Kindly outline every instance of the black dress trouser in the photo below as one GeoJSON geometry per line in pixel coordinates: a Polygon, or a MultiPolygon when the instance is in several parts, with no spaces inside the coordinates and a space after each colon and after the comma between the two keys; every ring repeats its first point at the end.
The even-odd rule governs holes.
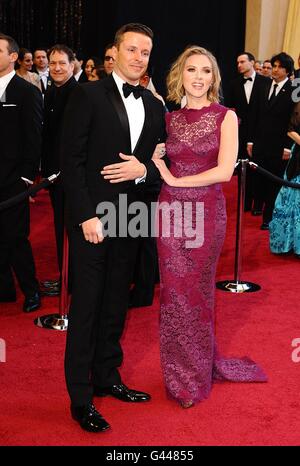
{"type": "MultiPolygon", "coordinates": [[[[274,181],[271,179],[256,172],[254,173],[255,193],[255,202],[264,205],[263,212],[263,223],[269,223],[272,219],[273,212],[276,199],[278,194],[281,187],[281,184],[274,181]]],[[[267,170],[276,176],[283,178],[285,170],[287,165],[287,161],[285,161],[280,158],[276,159],[272,158],[267,159],[265,158],[257,158],[253,161],[263,168],[267,170]]]]}
{"type": "MultiPolygon", "coordinates": [[[[25,296],[31,296],[39,291],[39,285],[36,277],[34,260],[31,245],[28,238],[30,229],[30,218],[29,199],[26,200],[0,212],[0,296],[15,292],[15,286],[12,271],[13,271],[18,281],[20,288],[25,296]]],[[[27,189],[26,183],[20,179],[8,187],[0,188],[0,202],[11,198],[27,189]]]]}
{"type": "Polygon", "coordinates": [[[122,364],[123,355],[120,340],[124,328],[128,304],[128,299],[130,284],[138,243],[137,239],[125,238],[117,238],[105,239],[103,243],[95,245],[86,241],[80,227],[74,227],[69,235],[72,266],[72,297],[70,307],[65,359],[65,372],[68,391],[73,404],[77,406],[85,405],[93,399],[93,384],[103,388],[120,383],[120,376],[117,368],[122,364]]]}

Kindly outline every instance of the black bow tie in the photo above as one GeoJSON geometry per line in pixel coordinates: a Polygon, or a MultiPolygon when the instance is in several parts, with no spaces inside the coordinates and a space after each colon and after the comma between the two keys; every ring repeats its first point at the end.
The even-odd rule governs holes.
{"type": "Polygon", "coordinates": [[[128,83],[124,83],[123,86],[123,93],[125,98],[127,98],[131,93],[132,92],[136,100],[137,99],[143,94],[145,88],[144,87],[140,85],[134,86],[128,83]]]}
{"type": "Polygon", "coordinates": [[[244,85],[247,81],[251,81],[252,82],[253,81],[252,77],[248,77],[250,78],[244,78],[244,85]]]}

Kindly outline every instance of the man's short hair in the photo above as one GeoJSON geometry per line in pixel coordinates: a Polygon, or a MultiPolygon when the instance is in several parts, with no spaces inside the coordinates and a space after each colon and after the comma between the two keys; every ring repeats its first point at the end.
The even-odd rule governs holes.
{"type": "Polygon", "coordinates": [[[129,23],[124,25],[116,32],[114,42],[114,46],[118,47],[122,41],[123,35],[127,32],[134,32],[142,34],[148,37],[153,41],[153,39],[154,35],[152,30],[147,26],[143,24],[139,23],[129,23]]]}
{"type": "Polygon", "coordinates": [[[51,47],[47,54],[49,60],[52,53],[53,54],[55,52],[61,53],[65,53],[68,57],[69,62],[73,62],[75,61],[75,57],[73,52],[69,47],[64,44],[55,44],[55,45],[51,47]]]}
{"type": "Polygon", "coordinates": [[[0,40],[5,40],[8,44],[8,50],[9,54],[14,53],[19,53],[19,47],[15,39],[8,35],[1,33],[0,34],[0,40]]]}
{"type": "Polygon", "coordinates": [[[107,50],[112,48],[112,46],[113,48],[115,44],[113,43],[115,42],[110,42],[112,43],[107,44],[105,48],[104,49],[104,55],[105,55],[107,50]]]}
{"type": "Polygon", "coordinates": [[[84,61],[84,55],[82,51],[80,50],[73,50],[74,55],[77,60],[80,61],[84,61]]]}
{"type": "Polygon", "coordinates": [[[255,63],[255,58],[253,54],[249,52],[243,51],[245,52],[241,52],[238,56],[245,55],[247,56],[249,61],[254,61],[255,63]]]}

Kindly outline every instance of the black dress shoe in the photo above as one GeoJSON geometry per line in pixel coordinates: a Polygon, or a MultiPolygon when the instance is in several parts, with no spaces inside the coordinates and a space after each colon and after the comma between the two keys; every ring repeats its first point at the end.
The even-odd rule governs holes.
{"type": "Polygon", "coordinates": [[[94,395],[102,397],[110,395],[122,401],[129,402],[142,402],[149,401],[152,397],[146,393],[133,390],[128,388],[128,387],[121,383],[122,384],[114,385],[111,387],[103,389],[99,387],[94,387],[94,395]]]}
{"type": "Polygon", "coordinates": [[[269,223],[264,222],[260,227],[261,230],[269,230],[269,223]]]}
{"type": "Polygon", "coordinates": [[[61,291],[61,283],[60,279],[56,280],[48,280],[41,282],[40,283],[40,291],[42,296],[46,296],[51,297],[59,296],[61,291]]]}
{"type": "Polygon", "coordinates": [[[92,402],[87,405],[78,407],[71,405],[71,410],[72,418],[77,421],[84,430],[91,432],[101,432],[105,431],[111,427],[108,423],[96,409],[92,402]]]}
{"type": "Polygon", "coordinates": [[[52,297],[59,296],[61,291],[60,287],[44,287],[46,288],[41,288],[41,295],[44,296],[52,297]]]}
{"type": "Polygon", "coordinates": [[[34,295],[25,297],[25,300],[23,306],[23,311],[27,313],[35,311],[39,309],[41,305],[40,295],[37,291],[34,295]]]}
{"type": "Polygon", "coordinates": [[[40,282],[40,285],[45,288],[55,288],[60,287],[60,281],[59,279],[57,280],[46,280],[42,282],[40,282]]]}
{"type": "Polygon", "coordinates": [[[252,216],[258,216],[262,215],[263,212],[260,210],[252,210],[251,212],[252,216]]]}

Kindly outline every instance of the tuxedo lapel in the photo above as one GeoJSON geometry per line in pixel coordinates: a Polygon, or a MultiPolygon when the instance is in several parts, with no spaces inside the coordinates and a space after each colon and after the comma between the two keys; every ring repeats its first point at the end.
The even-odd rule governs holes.
{"type": "Polygon", "coordinates": [[[241,103],[243,106],[247,106],[248,104],[246,96],[244,80],[244,78],[242,78],[240,79],[239,92],[240,94],[239,99],[241,103]]]}
{"type": "MultiPolygon", "coordinates": [[[[11,79],[6,88],[5,95],[4,93],[3,98],[5,98],[5,101],[3,99],[3,102],[13,103],[12,100],[14,99],[15,89],[17,77],[17,75],[13,75],[15,76],[11,79]]],[[[20,79],[22,79],[21,77],[20,79]]]]}
{"type": "Polygon", "coordinates": [[[107,91],[107,95],[113,106],[114,107],[120,121],[121,126],[123,131],[126,136],[127,140],[128,152],[126,153],[131,153],[131,143],[129,123],[127,113],[124,104],[114,80],[111,75],[106,81],[105,85],[107,91]]]}
{"type": "Polygon", "coordinates": [[[269,103],[269,99],[270,91],[272,85],[272,81],[270,79],[270,84],[267,86],[266,87],[264,91],[264,103],[265,107],[267,110],[271,108],[273,106],[269,103]]]}
{"type": "Polygon", "coordinates": [[[249,105],[252,104],[253,101],[257,92],[259,85],[259,81],[257,77],[257,74],[256,77],[255,77],[253,85],[251,94],[250,96],[249,105]]]}
{"type": "Polygon", "coordinates": [[[290,95],[290,92],[288,92],[291,86],[290,81],[287,81],[274,99],[270,106],[271,109],[274,105],[278,105],[281,102],[285,100],[287,95],[290,95]]]}
{"type": "MultiPolygon", "coordinates": [[[[287,92],[290,88],[291,84],[288,80],[280,90],[276,97],[274,98],[273,99],[271,103],[269,103],[269,108],[271,109],[275,106],[277,106],[280,102],[285,100],[288,93],[288,95],[291,93],[287,92]]],[[[269,95],[270,89],[269,87],[267,97],[269,100],[269,95]]]]}
{"type": "Polygon", "coordinates": [[[144,136],[149,132],[147,131],[151,131],[152,121],[153,121],[152,116],[152,112],[151,99],[149,98],[149,94],[145,91],[142,96],[145,112],[145,118],[143,128],[134,150],[133,153],[134,154],[138,151],[139,147],[143,144],[143,140],[144,136]]]}

